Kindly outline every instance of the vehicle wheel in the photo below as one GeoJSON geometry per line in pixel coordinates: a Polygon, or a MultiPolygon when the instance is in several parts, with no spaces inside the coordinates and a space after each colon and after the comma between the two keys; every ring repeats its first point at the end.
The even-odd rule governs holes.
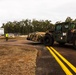
{"type": "Polygon", "coordinates": [[[50,35],[49,35],[45,35],[43,42],[45,46],[52,46],[54,42],[53,36],[52,38],[50,35]]]}
{"type": "Polygon", "coordinates": [[[73,46],[76,50],[76,38],[73,42],[73,46]]]}
{"type": "Polygon", "coordinates": [[[25,39],[30,40],[30,38],[28,37],[25,39]]]}

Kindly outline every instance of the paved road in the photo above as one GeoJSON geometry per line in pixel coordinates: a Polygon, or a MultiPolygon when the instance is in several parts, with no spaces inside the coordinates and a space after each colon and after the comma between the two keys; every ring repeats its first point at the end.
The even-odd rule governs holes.
{"type": "MultiPolygon", "coordinates": [[[[75,49],[71,46],[73,45],[68,45],[68,44],[63,46],[57,45],[59,44],[54,44],[53,48],[57,51],[59,52],[57,53],[60,53],[68,62],[69,60],[69,64],[70,62],[74,67],[75,72],[65,64],[64,65],[69,69],[70,73],[68,74],[66,74],[66,71],[65,73],[58,62],[57,64],[57,62],[53,56],[48,50],[46,47],[37,43],[33,43],[33,44],[38,50],[38,52],[36,62],[37,67],[36,68],[36,75],[76,75],[75,71],[76,73],[76,50],[73,50],[75,49]]],[[[66,69],[65,67],[64,70],[66,69]]],[[[64,61],[63,62],[64,64],[64,61]]]]}

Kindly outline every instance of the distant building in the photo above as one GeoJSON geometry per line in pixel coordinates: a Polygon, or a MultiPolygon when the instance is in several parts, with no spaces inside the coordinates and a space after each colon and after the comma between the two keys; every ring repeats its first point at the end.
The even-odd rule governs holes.
{"type": "Polygon", "coordinates": [[[4,35],[4,28],[0,28],[0,35],[4,35]]]}

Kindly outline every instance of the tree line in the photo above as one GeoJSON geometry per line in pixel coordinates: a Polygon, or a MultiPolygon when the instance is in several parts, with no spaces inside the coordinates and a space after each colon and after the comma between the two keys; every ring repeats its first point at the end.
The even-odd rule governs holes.
{"type": "MultiPolygon", "coordinates": [[[[40,32],[44,32],[50,29],[50,30],[53,29],[56,23],[60,23],[62,21],[58,21],[54,24],[50,22],[52,21],[48,20],[40,20],[32,19],[34,20],[25,19],[27,20],[17,21],[12,22],[10,21],[6,23],[3,23],[2,28],[4,28],[4,33],[13,33],[22,34],[26,34],[39,31],[40,32]]],[[[76,24],[76,19],[74,20],[70,18],[72,17],[67,17],[65,21],[66,22],[75,22],[76,24]]]]}
{"type": "Polygon", "coordinates": [[[33,19],[35,20],[30,21],[32,20],[25,19],[27,20],[23,20],[18,22],[19,21],[10,22],[10,21],[6,23],[3,23],[2,28],[4,28],[4,33],[13,33],[22,34],[26,34],[38,31],[43,32],[47,31],[49,29],[53,28],[54,25],[50,22],[52,21],[46,20],[38,20],[40,21],[33,19]]]}

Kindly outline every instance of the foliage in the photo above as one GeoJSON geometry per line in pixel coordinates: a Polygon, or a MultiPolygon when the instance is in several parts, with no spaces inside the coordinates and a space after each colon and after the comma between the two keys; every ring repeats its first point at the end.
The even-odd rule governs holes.
{"type": "Polygon", "coordinates": [[[71,17],[67,17],[65,21],[66,22],[72,22],[73,20],[72,21],[71,17]]]}
{"type": "Polygon", "coordinates": [[[50,22],[52,21],[47,20],[43,21],[45,20],[38,20],[40,21],[33,19],[32,21],[27,19],[25,20],[24,20],[17,22],[19,21],[10,22],[10,21],[6,23],[3,24],[2,28],[4,28],[6,34],[8,31],[8,33],[12,33],[23,34],[27,34],[33,32],[40,31],[40,32],[44,31],[44,32],[48,30],[49,29],[53,28],[54,25],[50,22]]]}

